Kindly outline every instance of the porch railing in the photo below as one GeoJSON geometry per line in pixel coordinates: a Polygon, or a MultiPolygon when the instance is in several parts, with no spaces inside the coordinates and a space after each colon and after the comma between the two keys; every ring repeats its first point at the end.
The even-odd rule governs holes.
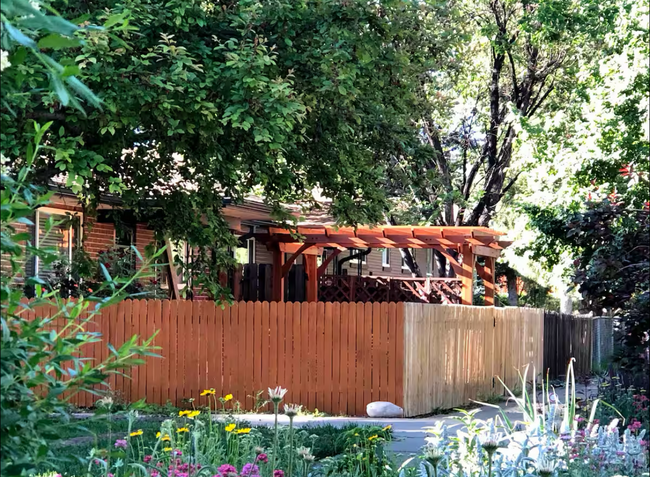
{"type": "Polygon", "coordinates": [[[366,276],[336,275],[325,275],[321,277],[319,288],[319,301],[332,302],[413,302],[444,304],[460,304],[461,290],[461,280],[457,278],[440,278],[436,277],[416,278],[401,278],[366,276]]]}

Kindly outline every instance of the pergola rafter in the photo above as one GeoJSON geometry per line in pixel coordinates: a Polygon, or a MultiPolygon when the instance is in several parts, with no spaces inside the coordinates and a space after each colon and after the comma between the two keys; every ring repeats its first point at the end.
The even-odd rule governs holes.
{"type": "Polygon", "coordinates": [[[387,226],[368,227],[300,226],[294,231],[281,228],[270,228],[268,233],[255,233],[255,238],[266,245],[274,254],[273,295],[274,301],[282,301],[284,294],[284,278],[288,272],[291,264],[300,255],[310,249],[311,253],[305,255],[305,267],[307,275],[307,301],[317,301],[319,277],[324,273],[324,266],[317,267],[317,254],[313,251],[320,251],[324,247],[331,247],[339,250],[351,248],[401,248],[434,249],[443,254],[461,279],[462,287],[461,303],[468,305],[472,304],[474,270],[478,268],[478,273],[485,283],[485,305],[494,305],[494,296],[495,262],[503,249],[512,243],[499,239],[506,234],[484,227],[387,226]],[[485,265],[477,267],[476,256],[485,257],[485,265]],[[284,254],[288,250],[294,253],[285,264],[284,254]],[[452,256],[453,252],[459,254],[460,260],[452,256]]]}

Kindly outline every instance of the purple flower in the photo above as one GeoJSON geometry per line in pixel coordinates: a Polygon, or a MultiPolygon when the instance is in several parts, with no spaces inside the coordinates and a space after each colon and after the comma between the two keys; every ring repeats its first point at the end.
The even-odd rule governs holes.
{"type": "Polygon", "coordinates": [[[126,449],[128,445],[128,444],[127,440],[123,439],[119,439],[115,441],[114,446],[116,448],[121,448],[126,449]]]}
{"type": "Polygon", "coordinates": [[[241,471],[241,476],[244,477],[259,477],[259,468],[258,466],[251,463],[246,463],[243,467],[241,471]]]}
{"type": "Polygon", "coordinates": [[[221,477],[237,477],[237,469],[233,466],[229,464],[222,464],[218,469],[218,473],[219,473],[221,477]]]}
{"type": "Polygon", "coordinates": [[[268,463],[268,456],[266,453],[262,453],[258,455],[257,460],[264,463],[268,463]]]}
{"type": "Polygon", "coordinates": [[[284,475],[285,475],[283,471],[279,469],[277,469],[273,471],[273,477],[284,477],[284,475]]]}

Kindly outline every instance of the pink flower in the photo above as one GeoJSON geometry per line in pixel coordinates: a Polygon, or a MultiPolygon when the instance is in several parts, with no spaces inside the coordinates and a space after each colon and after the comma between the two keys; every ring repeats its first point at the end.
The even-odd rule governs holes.
{"type": "Polygon", "coordinates": [[[238,472],[236,468],[230,464],[223,464],[218,468],[218,472],[221,477],[237,477],[238,472]]]}
{"type": "Polygon", "coordinates": [[[257,460],[264,463],[268,463],[268,455],[265,453],[261,453],[257,458],[257,460]]]}
{"type": "Polygon", "coordinates": [[[147,455],[143,458],[143,462],[146,463],[147,463],[151,462],[152,458],[152,456],[151,455],[147,455]]]}
{"type": "Polygon", "coordinates": [[[128,445],[128,444],[127,440],[123,439],[119,439],[115,441],[114,446],[116,448],[121,448],[126,449],[128,445]]]}
{"type": "Polygon", "coordinates": [[[279,469],[277,469],[273,471],[273,477],[284,477],[284,475],[285,475],[283,471],[279,469]]]}

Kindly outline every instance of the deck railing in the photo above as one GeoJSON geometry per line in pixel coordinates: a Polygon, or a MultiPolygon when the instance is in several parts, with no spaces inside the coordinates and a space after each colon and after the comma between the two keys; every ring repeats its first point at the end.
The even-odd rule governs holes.
{"type": "Polygon", "coordinates": [[[459,278],[440,278],[436,277],[416,278],[339,275],[325,275],[321,277],[319,292],[319,301],[330,302],[415,302],[439,304],[460,304],[461,288],[461,282],[459,278]]]}

